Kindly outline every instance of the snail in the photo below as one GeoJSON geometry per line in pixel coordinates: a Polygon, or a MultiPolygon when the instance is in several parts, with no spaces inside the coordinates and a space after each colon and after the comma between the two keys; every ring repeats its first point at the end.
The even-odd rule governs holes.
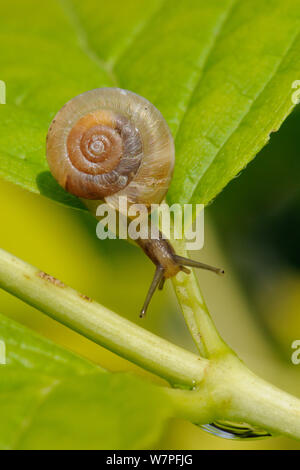
{"type": "MultiPolygon", "coordinates": [[[[175,158],[174,142],[167,123],[156,107],[144,98],[132,92],[117,88],[100,88],[80,94],[68,102],[57,114],[50,125],[47,137],[46,151],[47,159],[52,175],[65,190],[87,202],[93,200],[104,201],[117,210],[119,196],[126,196],[129,204],[145,204],[149,209],[152,204],[160,204],[167,192],[172,176],[175,158]]],[[[141,239],[135,240],[156,266],[155,274],[140,315],[144,316],[154,292],[157,288],[162,289],[166,279],[174,276],[181,271],[189,273],[187,266],[207,269],[221,274],[223,270],[179,256],[175,252],[170,242],[160,232],[158,239],[141,239]]]]}

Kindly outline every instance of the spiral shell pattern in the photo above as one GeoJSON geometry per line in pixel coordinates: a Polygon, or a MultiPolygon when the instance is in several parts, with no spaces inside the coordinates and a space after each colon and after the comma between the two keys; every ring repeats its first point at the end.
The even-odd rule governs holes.
{"type": "Polygon", "coordinates": [[[174,146],[172,137],[168,127],[160,112],[148,101],[132,92],[116,88],[100,88],[82,94],[72,99],[60,110],[51,123],[47,138],[47,159],[51,172],[61,186],[69,192],[84,199],[104,200],[117,208],[119,196],[127,196],[129,203],[142,203],[148,206],[152,203],[160,203],[168,189],[174,166],[174,146]]]}

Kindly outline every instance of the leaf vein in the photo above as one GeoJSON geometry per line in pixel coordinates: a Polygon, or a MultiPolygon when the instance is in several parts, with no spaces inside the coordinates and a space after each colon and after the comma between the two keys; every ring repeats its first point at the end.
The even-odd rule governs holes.
{"type": "Polygon", "coordinates": [[[114,69],[121,61],[128,51],[134,47],[134,44],[138,42],[138,40],[143,34],[149,26],[155,19],[158,16],[165,6],[167,2],[167,0],[162,0],[162,2],[159,6],[154,12],[151,16],[142,22],[136,27],[134,32],[131,36],[127,42],[126,46],[122,52],[116,57],[110,61],[111,64],[114,69]]]}
{"type": "Polygon", "coordinates": [[[61,380],[54,380],[52,384],[40,390],[40,399],[33,413],[29,417],[24,419],[21,425],[21,430],[14,442],[12,449],[16,449],[20,448],[20,444],[26,432],[29,430],[33,423],[34,418],[38,413],[41,408],[46,401],[56,388],[61,384],[61,380]]]}
{"type": "Polygon", "coordinates": [[[61,6],[65,14],[73,27],[78,39],[78,43],[83,51],[92,61],[96,63],[98,67],[106,72],[112,81],[113,85],[118,87],[118,80],[112,68],[109,63],[102,59],[98,53],[92,48],[90,44],[86,33],[80,22],[79,18],[75,11],[74,7],[71,0],[58,0],[58,2],[61,6]]]}
{"type": "Polygon", "coordinates": [[[252,99],[250,104],[248,108],[242,115],[240,119],[237,124],[219,148],[206,168],[204,172],[201,176],[199,181],[195,185],[191,195],[190,200],[192,199],[194,194],[202,179],[207,172],[226,144],[229,140],[240,127],[246,117],[272,80],[280,68],[283,62],[298,39],[300,35],[300,32],[296,32],[285,52],[281,57],[276,66],[274,70],[273,70],[263,86],[256,96],[252,99]]]}
{"type": "MultiPolygon", "coordinates": [[[[192,89],[189,97],[188,97],[184,112],[177,130],[174,137],[176,139],[180,132],[183,123],[187,114],[196,92],[200,85],[204,75],[208,62],[209,57],[210,57],[213,50],[221,35],[225,25],[227,22],[234,8],[238,1],[239,0],[233,0],[231,4],[229,5],[228,9],[224,11],[224,15],[221,22],[216,30],[213,40],[207,52],[206,58],[204,63],[202,67],[202,71],[196,83],[192,89]]],[[[202,48],[201,51],[202,53],[202,48]]]]}

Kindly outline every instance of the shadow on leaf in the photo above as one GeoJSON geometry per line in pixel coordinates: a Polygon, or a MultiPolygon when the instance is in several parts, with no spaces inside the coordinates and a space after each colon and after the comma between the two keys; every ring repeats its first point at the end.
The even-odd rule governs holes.
{"type": "Polygon", "coordinates": [[[77,198],[66,192],[56,181],[53,177],[50,171],[45,171],[38,174],[36,178],[36,182],[38,187],[41,194],[42,195],[65,205],[73,207],[79,209],[86,210],[86,209],[82,202],[77,198]]]}

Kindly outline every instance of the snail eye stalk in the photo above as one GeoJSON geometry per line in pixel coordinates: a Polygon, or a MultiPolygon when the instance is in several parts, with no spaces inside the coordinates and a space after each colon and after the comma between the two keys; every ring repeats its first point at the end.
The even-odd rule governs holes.
{"type": "Polygon", "coordinates": [[[209,265],[187,258],[183,257],[180,256],[175,254],[174,257],[175,261],[179,264],[186,266],[198,268],[208,270],[216,273],[217,274],[222,275],[224,274],[224,270],[220,268],[219,268],[209,265]]]}

